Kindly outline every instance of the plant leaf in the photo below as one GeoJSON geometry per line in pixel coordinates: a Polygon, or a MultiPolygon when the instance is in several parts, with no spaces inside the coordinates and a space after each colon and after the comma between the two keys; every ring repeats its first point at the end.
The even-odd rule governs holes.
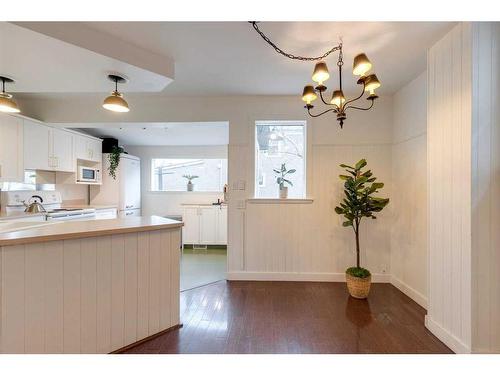
{"type": "Polygon", "coordinates": [[[362,168],[367,165],[367,163],[365,159],[362,159],[356,163],[355,168],[356,170],[360,170],[362,168]]]}

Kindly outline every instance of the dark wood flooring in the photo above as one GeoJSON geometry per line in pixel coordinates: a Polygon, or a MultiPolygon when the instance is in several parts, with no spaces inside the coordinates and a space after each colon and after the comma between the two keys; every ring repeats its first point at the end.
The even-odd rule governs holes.
{"type": "Polygon", "coordinates": [[[357,300],[349,297],[344,283],[280,282],[265,282],[223,281],[181,293],[181,320],[184,326],[128,350],[127,354],[138,353],[146,354],[155,353],[452,353],[449,349],[424,327],[425,310],[390,284],[373,284],[368,300],[357,300]]]}

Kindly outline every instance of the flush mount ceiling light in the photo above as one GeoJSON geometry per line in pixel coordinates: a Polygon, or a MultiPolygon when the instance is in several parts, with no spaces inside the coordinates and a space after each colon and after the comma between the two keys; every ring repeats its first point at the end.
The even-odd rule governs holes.
{"type": "Polygon", "coordinates": [[[104,101],[102,106],[106,109],[115,112],[129,112],[129,108],[128,104],[123,97],[123,95],[118,90],[118,83],[126,83],[128,80],[124,77],[113,74],[108,75],[108,79],[115,83],[115,89],[104,101]]]}
{"type": "Polygon", "coordinates": [[[13,96],[5,91],[5,83],[14,83],[14,80],[11,79],[7,77],[1,76],[0,75],[0,79],[2,83],[2,90],[0,93],[0,112],[13,113],[20,113],[20,109],[12,98],[13,96]]]}
{"type": "Polygon", "coordinates": [[[341,129],[347,117],[346,111],[350,109],[367,111],[373,107],[375,99],[379,97],[375,94],[375,90],[381,86],[380,82],[375,74],[366,75],[371,70],[372,65],[367,56],[363,53],[359,54],[354,58],[353,65],[353,75],[358,76],[357,84],[362,86],[361,94],[354,98],[348,99],[344,96],[342,83],[343,53],[343,44],[341,43],[333,47],[321,56],[315,57],[305,57],[295,55],[285,52],[274,44],[259,28],[256,21],[250,21],[253,27],[260,36],[280,54],[290,59],[304,61],[317,61],[312,76],[312,80],[318,85],[306,85],[303,90],[302,99],[306,103],[305,108],[311,117],[318,117],[329,112],[335,113],[341,129]],[[323,93],[328,89],[323,83],[331,77],[327,65],[323,60],[329,55],[336,51],[339,53],[337,63],[339,74],[339,84],[338,89],[334,90],[329,102],[325,101],[323,93]],[[311,103],[319,97],[324,104],[330,108],[317,114],[310,113],[314,107],[311,103]],[[368,107],[360,107],[351,104],[364,97],[365,91],[369,93],[366,99],[371,102],[368,107]]]}

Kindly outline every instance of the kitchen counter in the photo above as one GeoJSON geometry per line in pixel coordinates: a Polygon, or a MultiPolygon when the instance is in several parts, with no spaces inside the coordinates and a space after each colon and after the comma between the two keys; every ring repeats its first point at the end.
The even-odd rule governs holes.
{"type": "MultiPolygon", "coordinates": [[[[181,222],[156,216],[150,216],[148,217],[130,217],[104,220],[72,221],[55,223],[51,222],[44,225],[37,225],[37,227],[16,231],[14,226],[13,231],[5,233],[0,233],[0,246],[7,246],[70,239],[91,237],[156,230],[182,227],[183,223],[181,222]]],[[[20,222],[14,225],[21,227],[27,224],[20,222]]]]}
{"type": "Polygon", "coordinates": [[[227,206],[227,203],[222,203],[221,205],[217,204],[207,203],[182,203],[181,206],[195,206],[212,207],[227,206]]]}
{"type": "Polygon", "coordinates": [[[24,225],[25,229],[0,234],[0,296],[2,311],[0,315],[0,353],[109,353],[169,330],[179,327],[180,277],[180,251],[182,222],[154,216],[100,220],[35,223],[0,223],[0,227],[24,225]]]}

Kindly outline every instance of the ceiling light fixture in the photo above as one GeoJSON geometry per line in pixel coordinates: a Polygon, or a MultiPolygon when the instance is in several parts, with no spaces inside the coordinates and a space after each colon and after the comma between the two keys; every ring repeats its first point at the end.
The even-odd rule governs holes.
{"type": "Polygon", "coordinates": [[[373,107],[375,99],[379,97],[375,94],[375,90],[381,86],[380,82],[375,74],[365,75],[372,69],[372,65],[366,54],[362,53],[355,56],[353,63],[353,75],[358,76],[357,84],[363,86],[360,96],[348,100],[344,95],[342,83],[343,53],[343,44],[336,45],[322,55],[317,57],[306,57],[295,55],[285,52],[273,43],[259,28],[256,21],[250,21],[253,27],[260,36],[280,54],[290,59],[304,61],[318,61],[315,66],[312,76],[312,80],[317,83],[316,87],[307,84],[303,89],[302,100],[306,103],[305,108],[311,117],[318,117],[329,112],[335,113],[341,129],[347,117],[346,111],[351,109],[367,111],[373,107]],[[336,50],[339,54],[337,64],[339,75],[339,88],[334,90],[330,102],[325,101],[323,93],[328,89],[323,83],[331,77],[327,65],[323,60],[329,55],[336,50]],[[314,107],[311,103],[319,97],[325,105],[332,107],[317,114],[310,113],[314,107]],[[364,97],[363,96],[366,91],[370,94],[365,98],[372,103],[367,107],[359,107],[351,104],[364,97]]]}
{"type": "Polygon", "coordinates": [[[108,79],[115,83],[115,89],[104,101],[102,106],[106,109],[115,112],[129,112],[129,108],[128,104],[123,97],[123,95],[118,90],[118,83],[126,83],[128,80],[124,77],[113,74],[108,75],[108,79]]]}
{"type": "Polygon", "coordinates": [[[20,113],[20,110],[16,103],[12,98],[13,98],[13,96],[5,91],[5,83],[14,83],[14,80],[11,79],[7,77],[1,76],[0,75],[0,79],[2,82],[2,90],[0,93],[0,112],[13,113],[20,113]]]}

